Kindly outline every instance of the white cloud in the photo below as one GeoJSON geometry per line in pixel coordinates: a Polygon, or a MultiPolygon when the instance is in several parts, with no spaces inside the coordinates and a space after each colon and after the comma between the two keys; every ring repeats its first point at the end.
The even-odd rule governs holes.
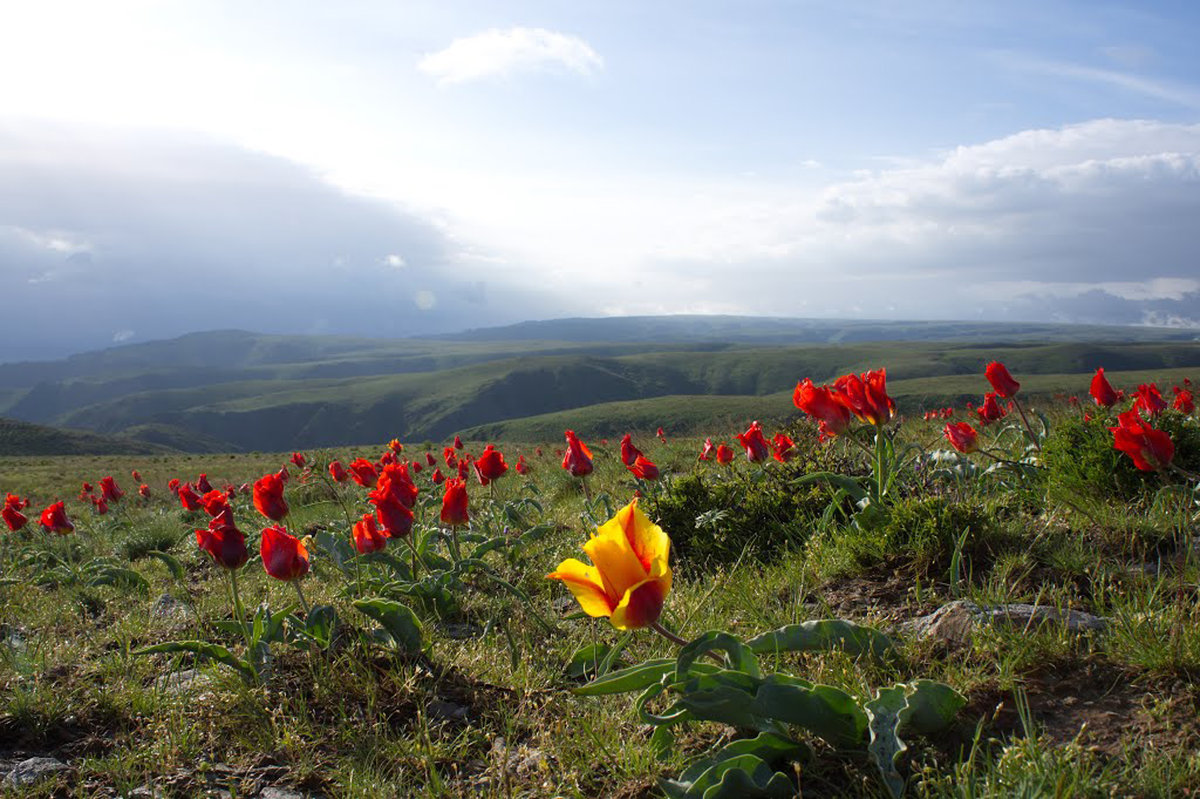
{"type": "Polygon", "coordinates": [[[408,264],[400,254],[390,254],[382,259],[384,265],[394,269],[402,269],[408,264]]]}
{"type": "Polygon", "coordinates": [[[469,37],[456,39],[447,48],[422,58],[417,67],[442,83],[456,83],[509,74],[551,68],[562,68],[587,76],[603,67],[603,60],[588,43],[579,37],[539,28],[516,27],[505,30],[493,29],[469,37]]]}

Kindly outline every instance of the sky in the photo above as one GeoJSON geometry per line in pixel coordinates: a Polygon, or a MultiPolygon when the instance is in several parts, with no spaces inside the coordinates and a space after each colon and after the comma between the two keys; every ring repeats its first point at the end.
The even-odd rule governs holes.
{"type": "Polygon", "coordinates": [[[209,329],[402,337],[554,317],[692,313],[892,319],[1026,320],[1200,326],[1200,16],[1200,3],[937,0],[748,0],[744,2],[355,0],[341,2],[181,0],[0,0],[0,362],[48,357],[209,329]]]}

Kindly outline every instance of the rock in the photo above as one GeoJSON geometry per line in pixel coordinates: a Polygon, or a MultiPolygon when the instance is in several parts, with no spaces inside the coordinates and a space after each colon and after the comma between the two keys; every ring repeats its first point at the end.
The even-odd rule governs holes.
{"type": "Polygon", "coordinates": [[[479,637],[483,633],[482,629],[479,625],[467,622],[468,623],[449,623],[443,624],[440,628],[447,637],[453,640],[465,640],[479,637]]]}
{"type": "Polygon", "coordinates": [[[10,787],[22,787],[31,785],[55,774],[69,770],[69,766],[55,758],[47,757],[33,757],[20,762],[10,772],[5,779],[5,786],[10,787]]]}
{"type": "Polygon", "coordinates": [[[901,624],[901,631],[920,637],[934,637],[948,642],[963,643],[969,640],[972,629],[979,624],[1003,625],[1025,629],[1035,627],[1048,622],[1063,623],[1070,632],[1101,631],[1107,628],[1108,620],[1085,612],[1070,610],[1061,613],[1057,607],[1015,603],[1006,604],[988,608],[983,608],[967,600],[955,600],[943,606],[933,613],[901,624]]]}
{"type": "Polygon", "coordinates": [[[193,614],[191,608],[168,593],[163,593],[153,604],[150,612],[152,618],[159,620],[185,620],[191,618],[193,614]]]}
{"type": "Polygon", "coordinates": [[[467,707],[450,702],[439,700],[435,700],[427,706],[428,713],[431,718],[444,721],[454,721],[458,722],[467,720],[469,711],[467,707]]]}
{"type": "Polygon", "coordinates": [[[155,689],[165,694],[174,696],[186,693],[200,691],[210,686],[213,681],[212,676],[194,669],[186,669],[180,671],[167,674],[158,678],[155,683],[155,689]]]}
{"type": "Polygon", "coordinates": [[[260,799],[307,799],[307,795],[288,788],[274,787],[267,787],[262,789],[258,795],[260,799]]]}

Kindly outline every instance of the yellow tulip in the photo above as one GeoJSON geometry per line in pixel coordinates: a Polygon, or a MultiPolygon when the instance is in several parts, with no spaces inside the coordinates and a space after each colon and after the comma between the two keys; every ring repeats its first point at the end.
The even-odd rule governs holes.
{"type": "Polygon", "coordinates": [[[589,566],[574,558],[565,560],[546,578],[562,580],[579,602],[584,612],[593,617],[608,617],[613,626],[622,630],[644,627],[656,623],[671,585],[672,574],[668,564],[670,541],[668,535],[638,510],[636,498],[600,527],[583,548],[595,566],[589,566]]]}

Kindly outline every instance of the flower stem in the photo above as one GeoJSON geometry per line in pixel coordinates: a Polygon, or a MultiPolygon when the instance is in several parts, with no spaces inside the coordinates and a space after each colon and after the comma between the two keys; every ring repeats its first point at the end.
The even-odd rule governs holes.
{"type": "Polygon", "coordinates": [[[290,581],[294,588],[299,599],[301,606],[305,613],[305,618],[307,619],[311,612],[311,608],[304,595],[300,586],[300,579],[299,578],[290,581]]]}
{"type": "Polygon", "coordinates": [[[238,586],[236,569],[228,569],[228,573],[235,617],[249,645],[249,640],[250,632],[245,622],[244,611],[240,598],[240,594],[238,586]]]}
{"type": "Polygon", "coordinates": [[[1025,412],[1018,398],[1014,395],[1012,400],[1020,415],[1024,426],[1034,447],[1040,452],[1041,448],[1036,436],[1033,432],[1025,412]]]}

